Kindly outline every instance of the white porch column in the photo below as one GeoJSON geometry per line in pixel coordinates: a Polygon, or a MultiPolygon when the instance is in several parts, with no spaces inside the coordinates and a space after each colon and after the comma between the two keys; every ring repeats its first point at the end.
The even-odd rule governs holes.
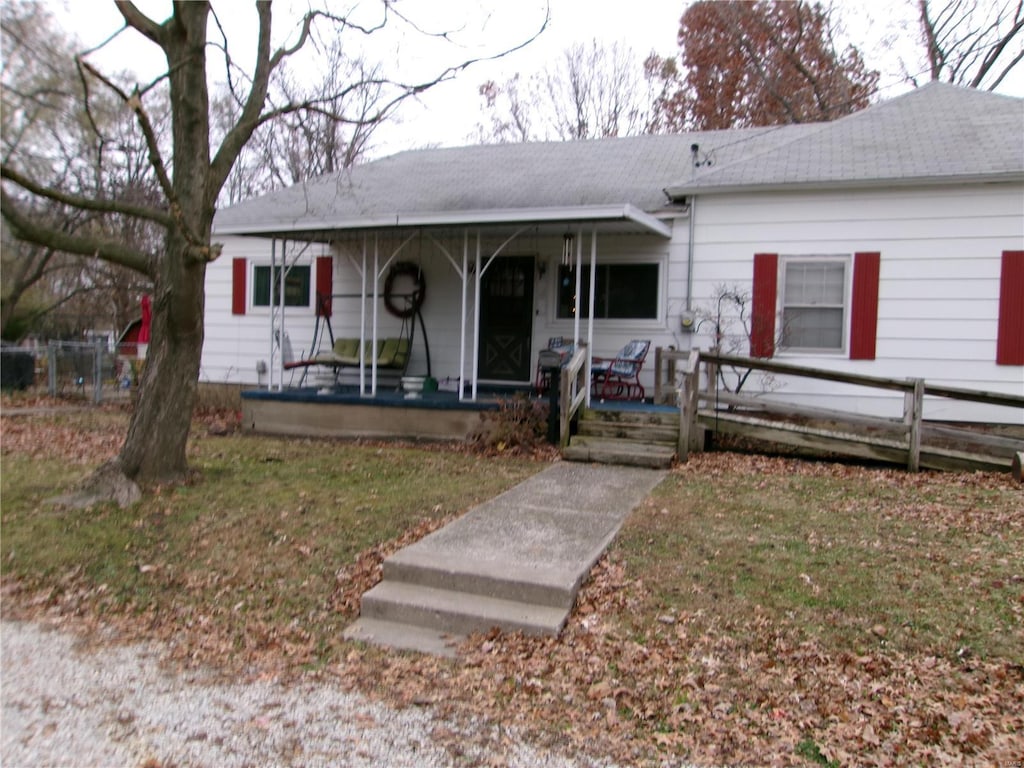
{"type": "Polygon", "coordinates": [[[459,373],[457,385],[459,392],[458,399],[462,402],[465,398],[465,377],[466,353],[465,346],[466,342],[468,298],[468,229],[464,229],[464,237],[462,259],[462,270],[461,275],[462,281],[461,314],[460,353],[459,373]]]}
{"type": "MultiPolygon", "coordinates": [[[[374,280],[373,284],[372,335],[371,348],[372,352],[371,371],[371,396],[375,396],[377,391],[377,359],[376,352],[378,328],[379,300],[379,239],[375,233],[373,261],[373,270],[374,280]]],[[[361,339],[360,352],[361,363],[365,366],[365,344],[361,339]]]]}
{"type": "Polygon", "coordinates": [[[362,349],[365,339],[367,284],[367,268],[368,246],[366,233],[363,237],[362,258],[360,308],[360,337],[359,368],[360,395],[366,395],[365,362],[363,358],[362,349]]]}
{"type": "Polygon", "coordinates": [[[580,315],[582,303],[582,279],[581,275],[582,257],[582,229],[578,228],[575,240],[576,244],[575,283],[575,290],[574,294],[575,298],[574,317],[574,329],[573,333],[574,343],[578,343],[581,339],[580,334],[580,315]]]}
{"type": "Polygon", "coordinates": [[[586,405],[590,407],[591,395],[591,377],[593,353],[594,325],[594,319],[596,288],[597,224],[594,224],[591,233],[590,278],[589,295],[588,330],[587,334],[588,338],[585,385],[586,389],[586,405]]]}
{"type": "MultiPolygon", "coordinates": [[[[270,356],[268,370],[268,391],[274,391],[274,384],[278,371],[275,362],[275,351],[277,347],[275,336],[275,314],[273,311],[273,304],[271,300],[271,311],[268,316],[269,318],[269,326],[270,356]]],[[[271,280],[272,282],[276,263],[276,258],[277,238],[271,238],[271,280]]],[[[254,283],[254,277],[250,279],[247,274],[247,284],[251,279],[254,283]]]]}
{"type": "Polygon", "coordinates": [[[481,237],[479,229],[476,234],[476,244],[474,282],[475,287],[474,308],[474,332],[473,355],[472,386],[472,401],[477,401],[478,383],[479,341],[480,307],[481,301],[480,293],[481,279],[481,237]]]}

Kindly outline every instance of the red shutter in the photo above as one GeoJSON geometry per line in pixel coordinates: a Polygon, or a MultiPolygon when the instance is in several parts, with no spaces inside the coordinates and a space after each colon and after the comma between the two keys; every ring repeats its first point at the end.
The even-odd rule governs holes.
{"type": "Polygon", "coordinates": [[[247,260],[244,258],[234,258],[232,261],[232,315],[242,315],[246,314],[246,292],[247,260]]]}
{"type": "Polygon", "coordinates": [[[874,360],[876,356],[876,347],[880,262],[880,254],[876,252],[855,253],[853,275],[850,338],[850,360],[874,360]]]}
{"type": "Polygon", "coordinates": [[[332,313],[333,273],[333,258],[329,256],[322,256],[316,258],[316,274],[315,278],[316,292],[316,316],[330,317],[332,313]]]}
{"type": "Polygon", "coordinates": [[[998,330],[996,354],[996,363],[1000,365],[1024,365],[1024,251],[1003,251],[1002,256],[999,298],[998,330]]]}
{"type": "Polygon", "coordinates": [[[778,263],[778,254],[762,254],[754,255],[753,275],[752,320],[750,346],[751,357],[771,358],[774,353],[777,301],[778,263]]]}

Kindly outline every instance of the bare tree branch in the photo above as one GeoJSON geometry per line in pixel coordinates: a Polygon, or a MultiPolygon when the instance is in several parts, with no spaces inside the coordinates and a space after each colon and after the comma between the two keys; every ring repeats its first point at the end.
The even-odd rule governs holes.
{"type": "Polygon", "coordinates": [[[108,78],[86,61],[78,59],[80,66],[84,68],[117,95],[134,113],[145,138],[149,154],[150,162],[163,191],[173,205],[176,198],[173,186],[160,150],[159,143],[154,129],[148,115],[143,107],[141,96],[138,91],[130,95],[125,92],[108,78]]]}
{"type": "Polygon", "coordinates": [[[152,265],[148,256],[125,246],[119,241],[112,238],[97,237],[66,233],[58,229],[37,221],[30,215],[24,212],[19,204],[4,190],[0,187],[0,207],[13,235],[19,239],[56,250],[99,258],[109,262],[122,265],[151,278],[152,265]]]}
{"type": "Polygon", "coordinates": [[[942,80],[962,86],[994,90],[1024,58],[1024,46],[1019,46],[1024,29],[1024,2],[1017,0],[1016,4],[999,0],[983,3],[973,0],[949,0],[938,6],[930,0],[917,0],[919,30],[924,47],[931,80],[942,80]],[[1009,61],[1001,64],[1009,55],[1009,61]]]}
{"type": "Polygon", "coordinates": [[[163,44],[164,29],[162,25],[156,23],[139,10],[131,0],[115,0],[115,4],[125,21],[127,25],[135,29],[155,43],[159,45],[163,44]]]}
{"type": "Polygon", "coordinates": [[[10,166],[3,163],[0,167],[0,177],[10,180],[33,195],[84,210],[127,215],[152,221],[163,226],[170,226],[172,219],[166,212],[147,206],[133,204],[122,200],[113,200],[73,194],[39,184],[10,166]]]}

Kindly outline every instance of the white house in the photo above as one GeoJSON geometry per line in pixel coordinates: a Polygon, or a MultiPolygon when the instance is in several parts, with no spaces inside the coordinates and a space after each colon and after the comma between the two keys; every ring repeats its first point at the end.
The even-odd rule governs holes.
{"type": "MultiPolygon", "coordinates": [[[[478,383],[526,384],[533,380],[538,351],[555,335],[588,341],[593,354],[610,354],[632,339],[650,339],[652,347],[708,348],[720,328],[736,353],[877,376],[925,378],[931,383],[1024,395],[1024,100],[934,83],[831,123],[556,143],[512,144],[405,152],[239,204],[219,212],[214,229],[224,255],[208,268],[203,380],[277,387],[298,383],[304,371],[283,371],[285,360],[317,352],[328,317],[335,337],[383,338],[407,332],[408,322],[387,311],[385,285],[399,263],[420,269],[425,287],[409,368],[475,398],[478,383]],[[269,285],[285,265],[284,307],[269,285]],[[740,308],[750,315],[749,335],[736,316],[740,308]]],[[[776,379],[767,389],[812,403],[892,416],[892,399],[825,383],[817,387],[776,379]]],[[[932,404],[926,418],[1020,422],[1020,411],[950,401],[932,404]]],[[[372,365],[362,386],[374,388],[372,365]]]]}

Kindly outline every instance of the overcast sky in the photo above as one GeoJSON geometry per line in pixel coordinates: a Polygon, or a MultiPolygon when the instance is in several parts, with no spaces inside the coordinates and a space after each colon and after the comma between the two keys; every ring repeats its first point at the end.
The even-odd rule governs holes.
{"type": "MultiPolygon", "coordinates": [[[[592,0],[551,0],[551,22],[543,34],[526,48],[496,61],[477,64],[460,74],[455,82],[442,84],[423,95],[418,103],[403,105],[399,122],[378,133],[374,156],[427,145],[457,145],[471,142],[480,118],[479,84],[491,78],[501,83],[517,72],[528,77],[556,59],[572,43],[614,42],[632,49],[640,62],[651,51],[666,55],[677,53],[676,34],[685,2],[678,0],[625,0],[617,4],[592,0]]],[[[426,77],[447,64],[499,51],[527,39],[539,27],[544,13],[545,0],[419,0],[398,5],[431,31],[454,30],[450,43],[427,43],[419,34],[397,37],[371,36],[367,55],[400,67],[403,77],[426,77]]],[[[914,13],[910,0],[837,0],[847,39],[859,47],[868,65],[881,71],[882,98],[888,98],[908,89],[899,77],[901,60],[911,69],[920,66],[920,52],[915,40],[914,13]]],[[[71,28],[88,47],[97,44],[120,26],[120,17],[112,3],[101,0],[50,0],[60,20],[71,28]]],[[[140,70],[142,80],[156,72],[160,62],[151,61],[146,73],[146,54],[152,46],[127,32],[110,48],[102,63],[122,67],[129,63],[140,70]]],[[[255,39],[255,14],[251,4],[231,0],[231,15],[220,17],[232,40],[255,39]]],[[[275,30],[282,36],[295,29],[286,19],[292,7],[301,9],[310,3],[298,0],[275,3],[275,30]]],[[[156,18],[166,17],[170,4],[165,0],[136,0],[142,9],[156,18]]],[[[1010,95],[1024,96],[1024,70],[999,90],[1010,95]]],[[[363,0],[364,12],[375,12],[380,4],[363,0]]],[[[335,0],[326,3],[335,12],[343,5],[335,0]]]]}

